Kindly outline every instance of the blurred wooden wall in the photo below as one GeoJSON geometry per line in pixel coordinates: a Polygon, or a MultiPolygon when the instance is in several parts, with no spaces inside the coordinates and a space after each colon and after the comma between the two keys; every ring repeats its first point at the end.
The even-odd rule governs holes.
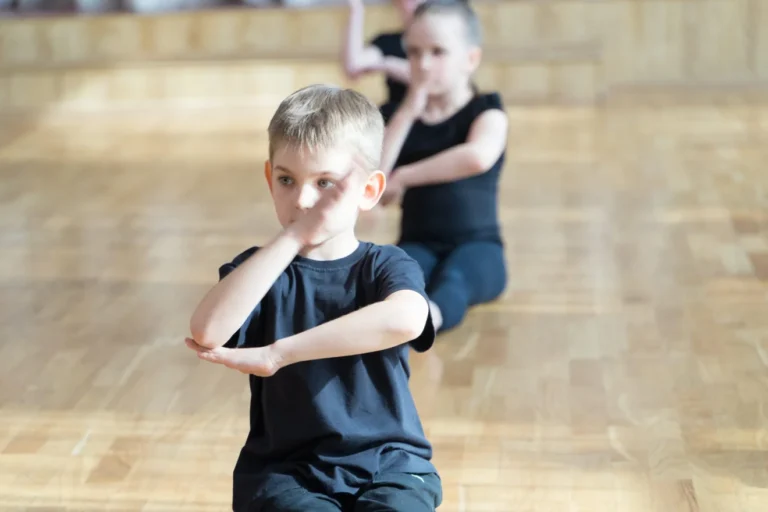
{"type": "MultiPolygon", "coordinates": [[[[305,84],[324,81],[345,84],[338,58],[347,12],[345,7],[327,7],[305,10],[224,10],[149,16],[122,15],[15,19],[0,19],[0,112],[58,109],[130,109],[139,107],[272,106],[289,92],[305,84]]],[[[485,61],[477,80],[482,87],[500,90],[509,103],[588,103],[629,88],[678,88],[759,89],[768,84],[768,0],[515,0],[492,2],[477,1],[476,6],[483,20],[486,42],[485,61]]],[[[367,8],[367,34],[398,26],[388,5],[367,8]]],[[[353,85],[379,101],[384,93],[380,78],[366,78],[353,85]]]]}

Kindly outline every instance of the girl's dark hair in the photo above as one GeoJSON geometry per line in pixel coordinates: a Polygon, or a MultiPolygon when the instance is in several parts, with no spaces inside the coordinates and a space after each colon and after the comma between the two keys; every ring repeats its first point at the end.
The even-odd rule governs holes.
{"type": "Polygon", "coordinates": [[[428,14],[455,14],[459,16],[465,25],[465,34],[469,43],[480,47],[482,43],[482,31],[479,19],[473,8],[469,4],[467,0],[427,0],[419,5],[414,11],[412,19],[416,19],[428,14]]]}

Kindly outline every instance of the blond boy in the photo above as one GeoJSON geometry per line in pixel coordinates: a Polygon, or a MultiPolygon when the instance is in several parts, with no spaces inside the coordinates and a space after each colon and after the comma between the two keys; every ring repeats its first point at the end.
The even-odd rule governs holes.
{"type": "Polygon", "coordinates": [[[422,352],[430,348],[435,337],[420,267],[398,247],[358,241],[353,230],[359,211],[374,208],[385,188],[385,177],[379,168],[384,122],[376,106],[357,92],[317,84],[297,91],[281,102],[269,126],[269,156],[264,172],[283,231],[263,246],[250,248],[219,269],[220,280],[205,296],[190,319],[192,337],[185,341],[204,360],[225,365],[249,374],[251,393],[250,431],[233,473],[233,509],[237,511],[432,511],[441,503],[441,484],[409,388],[408,346],[422,352]]]}

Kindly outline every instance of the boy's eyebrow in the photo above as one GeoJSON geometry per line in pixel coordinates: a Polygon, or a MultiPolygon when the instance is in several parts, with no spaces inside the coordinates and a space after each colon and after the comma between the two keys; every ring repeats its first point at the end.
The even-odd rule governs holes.
{"type": "MultiPolygon", "coordinates": [[[[338,178],[346,176],[347,172],[341,172],[333,170],[322,170],[315,172],[310,173],[318,176],[330,176],[338,178]]],[[[294,174],[291,170],[284,166],[280,165],[275,165],[274,170],[290,174],[294,174]]]]}

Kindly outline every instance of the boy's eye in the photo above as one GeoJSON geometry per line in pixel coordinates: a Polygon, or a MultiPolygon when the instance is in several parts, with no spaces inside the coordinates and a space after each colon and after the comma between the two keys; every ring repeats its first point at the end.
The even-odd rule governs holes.
{"type": "Polygon", "coordinates": [[[320,179],[318,182],[318,186],[321,188],[330,188],[334,185],[332,181],[325,179],[320,179]]]}
{"type": "Polygon", "coordinates": [[[282,176],[278,177],[278,182],[283,185],[289,185],[293,182],[291,178],[287,176],[282,176]]]}

